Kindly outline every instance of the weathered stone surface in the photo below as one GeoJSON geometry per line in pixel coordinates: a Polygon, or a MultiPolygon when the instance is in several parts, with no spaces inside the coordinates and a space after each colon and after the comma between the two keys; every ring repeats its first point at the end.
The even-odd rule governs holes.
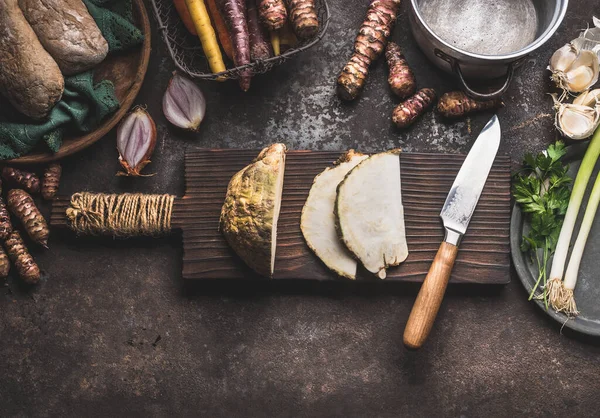
{"type": "MultiPolygon", "coordinates": [[[[35,290],[23,289],[13,277],[0,290],[0,416],[386,416],[595,416],[599,407],[598,342],[571,335],[529,302],[516,276],[506,288],[451,287],[426,348],[413,354],[402,347],[402,330],[419,287],[386,283],[282,283],[226,282],[184,283],[180,277],[182,248],[179,235],[157,240],[76,239],[69,233],[52,232],[49,251],[34,251],[46,278],[35,290]]],[[[146,104],[157,123],[159,137],[153,162],[148,169],[155,177],[132,179],[113,176],[119,170],[114,132],[91,148],[65,161],[61,194],[79,191],[183,193],[183,153],[187,146],[260,148],[278,140],[293,148],[340,150],[354,147],[366,152],[398,147],[411,151],[466,152],[490,115],[478,115],[468,122],[443,123],[430,112],[409,131],[397,132],[389,119],[396,100],[386,85],[387,71],[382,61],[374,66],[361,100],[343,105],[334,95],[334,81],[349,55],[354,35],[364,14],[364,1],[330,0],[332,20],[328,36],[316,47],[265,76],[255,77],[250,92],[242,93],[236,83],[201,83],[208,102],[207,116],[199,134],[184,134],[169,127],[160,110],[160,100],[174,66],[156,35],[149,73],[137,103],[146,104]]],[[[517,163],[525,151],[538,151],[557,137],[552,125],[549,76],[545,68],[553,51],[571,38],[590,20],[598,0],[580,0],[571,4],[567,19],[555,37],[524,64],[505,99],[506,107],[499,112],[504,132],[501,152],[509,153],[517,163]]],[[[453,80],[430,65],[409,34],[406,1],[394,35],[414,69],[420,87],[433,87],[441,93],[456,87],[453,80]]]]}

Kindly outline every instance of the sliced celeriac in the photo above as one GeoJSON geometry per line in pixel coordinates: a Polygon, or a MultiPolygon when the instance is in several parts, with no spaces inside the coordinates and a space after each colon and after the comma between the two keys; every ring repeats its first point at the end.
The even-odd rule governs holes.
{"type": "Polygon", "coordinates": [[[334,210],[337,193],[337,186],[354,167],[369,156],[350,150],[339,159],[334,167],[330,167],[315,177],[314,181],[302,211],[301,222],[301,229],[308,246],[322,261],[326,266],[340,276],[352,279],[356,279],[357,264],[356,260],[340,240],[336,230],[336,221],[334,210]]]}
{"type": "Polygon", "coordinates": [[[352,169],[338,187],[335,210],[339,235],[346,246],[363,265],[368,270],[382,279],[386,277],[386,268],[397,265],[404,261],[408,255],[408,250],[405,233],[404,214],[401,196],[400,165],[399,149],[370,156],[352,169]]]}
{"type": "Polygon", "coordinates": [[[229,183],[225,200],[221,213],[220,227],[227,241],[232,248],[248,266],[263,276],[272,277],[274,269],[276,246],[277,225],[281,204],[284,175],[286,146],[282,144],[274,144],[262,150],[252,163],[234,175],[229,183]]]}

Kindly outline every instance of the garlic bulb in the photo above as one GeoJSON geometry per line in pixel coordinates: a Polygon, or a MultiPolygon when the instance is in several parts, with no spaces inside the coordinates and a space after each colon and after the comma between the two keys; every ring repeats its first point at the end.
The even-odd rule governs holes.
{"type": "Polygon", "coordinates": [[[580,50],[573,42],[565,45],[556,51],[551,58],[549,68],[552,73],[552,79],[558,87],[572,93],[579,93],[588,89],[598,81],[599,71],[599,60],[596,52],[588,50],[580,50]]]}
{"type": "Polygon", "coordinates": [[[600,123],[600,106],[593,107],[577,104],[560,103],[557,99],[555,95],[553,95],[555,102],[556,114],[555,125],[562,134],[567,137],[575,140],[584,139],[592,135],[600,123]]]}
{"type": "Polygon", "coordinates": [[[556,51],[551,58],[548,69],[552,72],[552,79],[556,84],[560,88],[571,93],[580,93],[590,88],[598,81],[600,57],[600,19],[594,17],[593,20],[594,27],[582,31],[578,37],[556,51]]]}

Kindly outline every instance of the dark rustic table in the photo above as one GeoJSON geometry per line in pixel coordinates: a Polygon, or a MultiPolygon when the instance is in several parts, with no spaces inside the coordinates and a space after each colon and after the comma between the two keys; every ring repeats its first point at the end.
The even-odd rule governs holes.
{"type": "MultiPolygon", "coordinates": [[[[530,301],[515,274],[507,287],[451,287],[427,345],[421,352],[408,352],[402,345],[402,331],[419,287],[389,283],[297,283],[214,282],[184,283],[180,277],[182,250],[179,235],[153,240],[76,239],[70,233],[53,231],[48,251],[35,254],[46,275],[41,285],[30,291],[11,278],[0,289],[0,416],[462,416],[596,416],[600,407],[599,342],[564,331],[530,301]]],[[[113,176],[119,170],[114,132],[91,148],[65,161],[62,193],[80,191],[183,193],[183,153],[188,146],[257,148],[278,140],[295,149],[344,150],[352,146],[368,152],[400,146],[407,151],[466,152],[489,117],[486,113],[467,121],[445,124],[430,112],[411,130],[400,132],[391,127],[390,114],[396,102],[388,90],[385,64],[375,64],[362,99],[345,106],[334,96],[334,80],[349,54],[354,35],[364,15],[365,1],[330,0],[332,20],[328,36],[316,47],[268,74],[254,78],[251,90],[242,94],[235,83],[200,83],[208,102],[208,112],[199,134],[183,135],[168,126],[159,107],[162,95],[174,66],[155,32],[150,69],[137,103],[146,104],[157,122],[159,138],[152,164],[147,168],[157,176],[134,179],[113,176]]],[[[598,8],[598,0],[573,0],[567,18],[553,39],[524,63],[505,98],[506,107],[499,112],[504,132],[500,153],[511,154],[516,165],[525,151],[538,151],[557,138],[552,119],[549,74],[544,70],[553,51],[577,35],[598,8]]],[[[435,69],[415,46],[404,12],[392,36],[402,45],[421,85],[443,92],[456,87],[451,78],[435,69]]]]}

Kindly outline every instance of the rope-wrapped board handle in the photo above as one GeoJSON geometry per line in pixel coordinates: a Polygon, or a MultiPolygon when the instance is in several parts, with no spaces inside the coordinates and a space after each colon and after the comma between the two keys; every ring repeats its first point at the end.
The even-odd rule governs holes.
{"type": "Polygon", "coordinates": [[[162,235],[171,232],[171,221],[173,208],[174,196],[166,194],[162,195],[136,194],[109,194],[82,192],[71,195],[70,205],[66,211],[67,223],[69,228],[80,234],[99,235],[108,235],[117,237],[148,236],[162,235]]]}

